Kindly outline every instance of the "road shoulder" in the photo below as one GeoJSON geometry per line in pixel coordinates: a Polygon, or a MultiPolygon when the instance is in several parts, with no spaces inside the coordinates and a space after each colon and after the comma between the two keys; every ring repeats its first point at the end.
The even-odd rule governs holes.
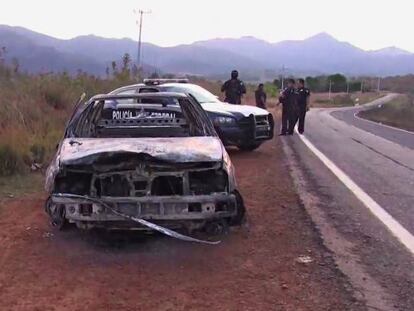
{"type": "Polygon", "coordinates": [[[355,297],[360,301],[364,301],[368,307],[380,310],[410,310],[414,303],[412,297],[414,276],[412,272],[412,260],[410,255],[368,211],[350,192],[307,148],[298,137],[290,137],[284,141],[284,149],[288,157],[291,173],[301,199],[306,209],[320,233],[326,246],[334,253],[334,258],[339,268],[349,279],[355,290],[355,297]]]}

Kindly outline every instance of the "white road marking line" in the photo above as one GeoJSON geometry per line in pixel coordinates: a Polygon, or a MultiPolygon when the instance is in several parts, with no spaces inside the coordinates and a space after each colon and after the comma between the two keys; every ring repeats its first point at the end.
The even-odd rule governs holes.
{"type": "Polygon", "coordinates": [[[371,120],[365,119],[361,117],[357,116],[359,115],[357,114],[363,110],[361,110],[354,113],[354,118],[371,123],[381,126],[389,128],[395,130],[410,134],[414,134],[414,132],[406,130],[391,126],[377,122],[371,120]]]}
{"type": "Polygon", "coordinates": [[[303,142],[324,164],[370,211],[373,215],[377,217],[398,240],[414,255],[414,236],[407,230],[385,210],[361,188],[343,171],[338,167],[318,149],[303,135],[298,135],[303,142]]]}

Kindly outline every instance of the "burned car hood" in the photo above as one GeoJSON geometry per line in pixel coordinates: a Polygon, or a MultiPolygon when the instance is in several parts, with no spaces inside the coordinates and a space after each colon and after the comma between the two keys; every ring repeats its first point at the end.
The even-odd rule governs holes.
{"type": "Polygon", "coordinates": [[[180,163],[203,162],[215,162],[222,161],[223,157],[223,148],[220,140],[216,137],[186,137],[184,138],[68,138],[63,141],[59,156],[59,162],[64,165],[83,164],[88,164],[93,162],[98,156],[110,155],[118,153],[124,153],[145,154],[162,161],[180,163]]]}
{"type": "Polygon", "coordinates": [[[227,113],[239,113],[246,117],[250,116],[252,114],[256,116],[261,115],[267,115],[270,113],[269,112],[263,109],[257,107],[246,105],[236,105],[225,103],[220,102],[218,103],[203,103],[201,104],[203,108],[207,111],[211,112],[222,113],[226,114],[227,113]]]}

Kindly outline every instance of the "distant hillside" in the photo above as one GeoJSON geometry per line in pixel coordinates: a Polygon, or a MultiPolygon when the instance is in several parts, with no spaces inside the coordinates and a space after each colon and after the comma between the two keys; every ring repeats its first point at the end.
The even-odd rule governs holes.
{"type": "Polygon", "coordinates": [[[254,59],[260,62],[264,62],[267,69],[276,69],[287,68],[287,72],[313,73],[311,74],[340,72],[349,75],[393,75],[414,73],[414,54],[408,52],[394,47],[387,48],[376,51],[365,51],[346,42],[342,42],[325,33],[321,33],[305,40],[296,40],[284,41],[274,44],[251,37],[245,37],[238,39],[218,39],[196,42],[195,45],[206,47],[220,48],[229,51],[254,59]]]}
{"type": "MultiPolygon", "coordinates": [[[[220,77],[226,77],[229,71],[236,68],[243,72],[244,77],[259,78],[270,78],[282,71],[286,74],[322,74],[340,72],[349,75],[394,75],[414,73],[414,54],[394,47],[390,47],[375,51],[365,51],[345,42],[340,42],[325,32],[304,40],[286,41],[271,43],[252,37],[244,37],[237,39],[215,39],[170,47],[162,47],[147,43],[143,43],[143,61],[148,68],[156,68],[162,72],[220,77]]],[[[107,66],[114,60],[120,60],[124,53],[129,53],[134,60],[137,52],[137,43],[130,39],[114,39],[98,37],[93,35],[81,36],[68,40],[62,40],[31,31],[25,28],[0,25],[0,46],[6,46],[8,52],[7,57],[9,61],[14,57],[18,58],[22,68],[30,72],[55,71],[64,71],[75,72],[79,69],[96,74],[103,75],[107,66]]]]}
{"type": "Polygon", "coordinates": [[[35,38],[2,26],[0,29],[0,47],[6,47],[6,61],[11,62],[14,57],[19,61],[20,67],[27,71],[32,72],[66,71],[70,73],[74,73],[79,69],[95,74],[101,75],[105,72],[105,68],[102,64],[91,57],[72,53],[68,51],[64,51],[56,49],[52,45],[40,44],[35,38]]]}

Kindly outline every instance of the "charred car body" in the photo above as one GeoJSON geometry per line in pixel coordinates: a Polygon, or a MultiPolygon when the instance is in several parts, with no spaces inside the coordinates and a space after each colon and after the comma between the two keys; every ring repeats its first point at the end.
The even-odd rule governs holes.
{"type": "Polygon", "coordinates": [[[210,222],[240,223],[244,215],[244,206],[240,195],[237,191],[233,166],[208,117],[198,102],[191,96],[180,93],[154,93],[150,94],[118,95],[98,95],[83,104],[79,104],[67,126],[64,137],[52,162],[47,171],[46,189],[51,195],[45,207],[55,225],[61,226],[68,222],[76,224],[80,228],[88,229],[98,227],[116,229],[148,229],[147,222],[171,229],[186,228],[190,230],[202,228],[210,222]],[[132,220],[141,219],[141,224],[132,220]]]}
{"type": "Polygon", "coordinates": [[[274,122],[272,115],[267,111],[263,109],[246,105],[233,105],[222,102],[214,95],[208,91],[197,85],[188,83],[188,79],[146,79],[143,84],[139,84],[122,87],[111,92],[111,94],[131,94],[155,92],[180,92],[187,93],[194,97],[208,114],[218,134],[224,145],[229,146],[236,146],[240,149],[250,151],[256,149],[265,141],[273,138],[274,122]]]}

